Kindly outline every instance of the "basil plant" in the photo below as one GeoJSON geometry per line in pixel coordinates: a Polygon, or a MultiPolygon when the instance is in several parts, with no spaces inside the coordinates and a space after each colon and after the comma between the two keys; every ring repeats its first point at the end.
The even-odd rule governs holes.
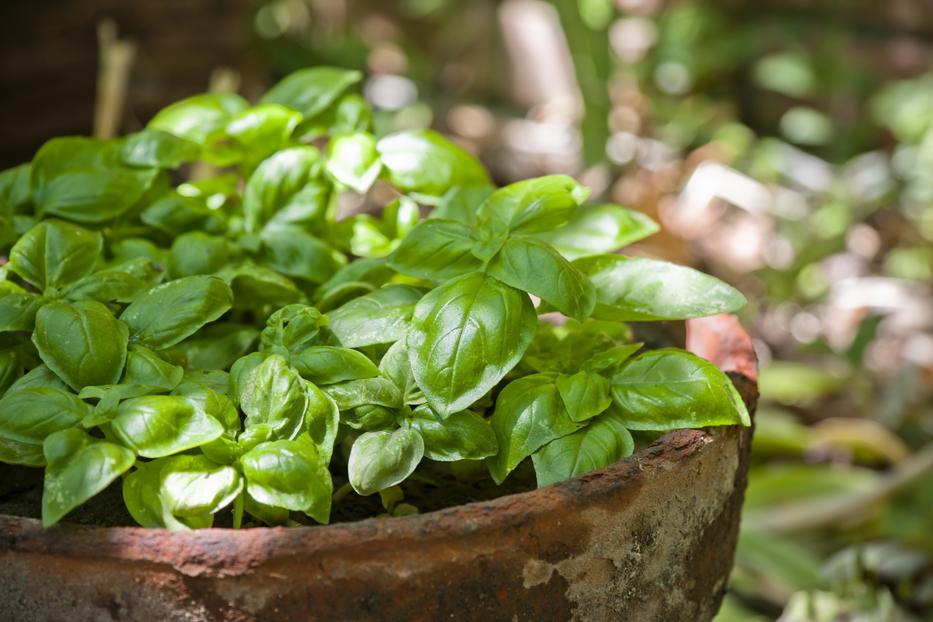
{"type": "Polygon", "coordinates": [[[701,426],[750,424],[747,410],[727,377],[715,365],[677,348],[647,349],[633,340],[630,323],[691,318],[737,310],[746,300],[732,287],[690,268],[615,253],[658,228],[648,217],[615,205],[586,202],[588,192],[569,176],[547,176],[496,188],[477,158],[428,129],[375,135],[369,106],[353,91],[359,72],[323,67],[300,70],[277,84],[255,105],[232,93],[209,93],[185,99],[159,112],[142,131],[113,141],[64,136],[45,143],[31,162],[0,173],[0,462],[45,469],[41,520],[48,527],[111,485],[120,486],[129,514],[143,527],[208,528],[218,516],[231,525],[329,522],[333,503],[380,492],[387,510],[413,512],[413,505],[396,503],[431,464],[499,485],[520,465],[543,486],[598,469],[632,453],[638,434],[701,426]],[[341,206],[376,202],[374,196],[395,197],[386,205],[341,218],[341,206]]]}

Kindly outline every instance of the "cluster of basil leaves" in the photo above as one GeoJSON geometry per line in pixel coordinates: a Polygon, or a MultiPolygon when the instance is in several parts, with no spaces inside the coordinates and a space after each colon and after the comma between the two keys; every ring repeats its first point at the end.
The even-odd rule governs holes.
{"type": "Polygon", "coordinates": [[[647,217],[615,205],[584,205],[588,192],[568,176],[541,177],[495,189],[476,158],[431,131],[404,131],[376,138],[370,108],[352,89],[360,73],[323,67],[292,73],[253,106],[235,94],[203,94],[161,110],[143,131],[114,141],[69,136],[48,141],[30,163],[0,173],[0,249],[8,261],[0,270],[0,462],[44,468],[43,524],[52,524],[121,477],[126,508],[142,526],[180,528],[209,527],[220,510],[232,508],[234,526],[247,515],[264,524],[285,524],[294,511],[328,523],[337,476],[361,495],[397,490],[423,460],[484,462],[497,484],[529,456],[541,485],[587,473],[633,452],[631,431],[748,423],[748,413],[727,377],[713,365],[680,349],[643,350],[625,323],[689,318],[736,310],[745,300],[721,281],[684,267],[611,253],[657,230],[647,217]],[[399,192],[378,218],[365,213],[337,220],[338,198],[345,189],[365,194],[380,177],[399,192]],[[538,319],[551,311],[567,317],[563,324],[538,319]]]}

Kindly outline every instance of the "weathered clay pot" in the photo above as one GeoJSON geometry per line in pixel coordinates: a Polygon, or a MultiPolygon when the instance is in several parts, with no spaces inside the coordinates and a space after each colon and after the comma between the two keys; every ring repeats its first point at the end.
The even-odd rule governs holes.
{"type": "MultiPolygon", "coordinates": [[[[182,533],[134,528],[94,528],[67,526],[44,531],[36,520],[0,516],[0,619],[11,621],[183,620],[246,621],[476,620],[481,621],[701,621],[713,618],[723,595],[734,552],[747,471],[751,430],[730,427],[673,432],[629,459],[583,477],[534,491],[416,516],[316,527],[234,530],[214,529],[182,533]]],[[[688,347],[728,371],[751,409],[756,401],[756,364],[749,337],[729,315],[689,322],[688,347]]]]}

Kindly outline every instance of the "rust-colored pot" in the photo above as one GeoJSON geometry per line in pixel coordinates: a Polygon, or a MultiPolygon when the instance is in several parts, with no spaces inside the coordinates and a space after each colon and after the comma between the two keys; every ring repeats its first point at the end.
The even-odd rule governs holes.
{"type": "MultiPolygon", "coordinates": [[[[727,427],[673,432],[632,457],[584,477],[529,492],[416,516],[312,527],[202,530],[183,533],[135,528],[93,528],[66,525],[44,531],[37,520],[0,515],[0,619],[7,621],[274,621],[465,620],[474,621],[703,621],[712,619],[724,593],[733,558],[746,479],[751,429],[727,427]]],[[[732,316],[722,316],[688,322],[688,347],[729,372],[750,409],[755,407],[757,367],[750,339],[732,316]]]]}

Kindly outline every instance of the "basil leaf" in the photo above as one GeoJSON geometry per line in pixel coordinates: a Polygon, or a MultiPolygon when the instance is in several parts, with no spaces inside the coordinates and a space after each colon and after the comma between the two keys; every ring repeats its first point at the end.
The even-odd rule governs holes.
{"type": "Polygon", "coordinates": [[[495,189],[491,186],[473,186],[471,187],[455,187],[446,193],[437,208],[432,213],[430,217],[440,219],[453,220],[472,227],[476,225],[478,208],[495,189]]]}
{"type": "Polygon", "coordinates": [[[214,514],[230,504],[243,489],[243,480],[239,472],[233,467],[216,464],[204,456],[192,455],[184,455],[167,458],[160,472],[160,495],[165,508],[175,516],[198,516],[206,514],[214,514]]]}
{"type": "Polygon", "coordinates": [[[379,369],[382,375],[391,380],[402,393],[403,404],[423,404],[426,400],[422,391],[415,381],[410,362],[406,340],[399,340],[389,348],[380,362],[379,369]]]}
{"type": "Polygon", "coordinates": [[[584,425],[571,419],[564,406],[552,375],[548,374],[537,374],[519,378],[509,383],[498,396],[493,414],[490,421],[496,436],[499,452],[487,461],[490,473],[497,484],[501,484],[509,473],[525,459],[547,443],[574,432],[584,425]]]}
{"type": "Polygon", "coordinates": [[[16,381],[8,388],[6,395],[10,395],[19,391],[30,388],[41,387],[48,387],[60,389],[67,391],[69,390],[68,386],[53,372],[46,365],[39,365],[31,370],[16,381]]]}
{"type": "Polygon", "coordinates": [[[0,401],[0,438],[27,444],[41,445],[45,438],[54,433],[77,425],[87,415],[91,412],[91,407],[73,394],[58,388],[34,386],[8,391],[0,401]]]}
{"type": "Polygon", "coordinates": [[[596,303],[596,292],[593,284],[568,261],[547,244],[531,239],[509,238],[487,268],[490,275],[515,288],[536,295],[566,315],[582,320],[591,315],[596,303]]]}
{"type": "Polygon", "coordinates": [[[181,382],[184,372],[182,367],[171,364],[164,360],[151,350],[136,344],[129,346],[124,376],[121,382],[125,384],[131,384],[147,386],[167,391],[173,390],[181,382]]]}
{"type": "Polygon", "coordinates": [[[270,316],[260,336],[260,350],[264,352],[277,353],[287,357],[302,352],[310,346],[319,344],[328,340],[327,325],[329,320],[315,308],[306,305],[294,304],[283,307],[270,316]]]}
{"type": "Polygon", "coordinates": [[[409,358],[414,376],[432,408],[443,416],[465,409],[493,388],[519,361],[535,334],[536,318],[532,303],[525,294],[481,273],[471,273],[445,283],[424,296],[415,308],[411,329],[408,336],[409,358]]]}
{"type": "Polygon", "coordinates": [[[292,439],[302,430],[308,405],[308,398],[301,378],[282,356],[271,355],[251,370],[239,386],[239,403],[246,416],[246,427],[261,423],[272,427],[275,438],[292,439]]]}
{"type": "Polygon", "coordinates": [[[314,67],[296,71],[288,75],[275,85],[261,98],[260,103],[275,103],[290,107],[302,113],[305,118],[311,118],[325,110],[348,88],[362,79],[361,72],[333,67],[314,67]]]}
{"type": "Polygon", "coordinates": [[[398,484],[406,479],[416,469],[424,454],[424,443],[419,433],[412,429],[400,428],[392,432],[386,431],[366,432],[355,440],[351,449],[348,464],[348,476],[352,487],[358,494],[366,496],[398,484]]]}
{"type": "Polygon", "coordinates": [[[90,385],[114,384],[118,381],[127,357],[128,330],[126,325],[115,318],[106,306],[95,301],[86,300],[69,304],[58,301],[46,304],[37,312],[35,330],[32,339],[43,362],[70,386],[75,389],[90,385]]]}
{"type": "Polygon", "coordinates": [[[194,516],[174,517],[162,499],[162,470],[172,459],[166,458],[143,463],[137,463],[137,468],[127,475],[123,481],[122,493],[124,502],[134,520],[145,528],[166,528],[174,530],[182,530],[211,527],[213,523],[213,515],[209,514],[194,516]]]}
{"type": "MultiPolygon", "coordinates": [[[[250,176],[243,191],[243,208],[245,231],[249,233],[258,233],[280,210],[301,213],[300,221],[318,215],[323,216],[329,195],[322,195],[319,186],[311,183],[317,175],[321,162],[320,152],[312,146],[299,146],[279,151],[263,161],[250,176]]],[[[295,222],[297,217],[288,218],[285,222],[295,222]]]]}
{"type": "Polygon", "coordinates": [[[0,282],[0,332],[19,331],[32,331],[35,324],[35,316],[45,301],[41,296],[26,292],[11,282],[0,282]]]}
{"type": "Polygon", "coordinates": [[[346,348],[330,346],[313,346],[304,350],[292,360],[295,369],[305,378],[318,385],[327,385],[349,380],[372,378],[379,376],[379,370],[371,360],[358,351],[346,348]]]}
{"type": "Polygon", "coordinates": [[[52,526],[61,520],[66,514],[100,492],[133,466],[136,458],[131,451],[116,444],[98,440],[77,429],[73,428],[57,432],[46,438],[43,446],[47,463],[44,480],[42,502],[42,522],[44,527],[52,526]]]}
{"type": "Polygon", "coordinates": [[[70,300],[95,300],[102,303],[109,303],[113,302],[128,303],[156,284],[162,272],[149,259],[140,258],[97,271],[65,287],[61,295],[70,300]]]}
{"type": "Polygon", "coordinates": [[[423,297],[423,291],[413,286],[399,284],[385,286],[366,295],[352,300],[328,314],[331,329],[344,347],[356,348],[376,344],[391,343],[405,337],[416,304],[423,297]]]}
{"type": "Polygon", "coordinates": [[[182,361],[188,370],[226,370],[239,358],[248,352],[259,336],[259,331],[251,325],[230,323],[215,323],[204,327],[187,339],[164,351],[169,358],[182,361]]]}
{"type": "Polygon", "coordinates": [[[188,276],[212,274],[219,271],[229,262],[235,251],[232,243],[224,238],[197,231],[183,234],[175,238],[170,251],[168,263],[169,271],[173,278],[179,278],[188,276]]]}
{"type": "Polygon", "coordinates": [[[573,263],[582,273],[588,276],[596,288],[597,302],[593,318],[620,321],[643,321],[688,319],[735,311],[743,307],[747,301],[741,293],[716,278],[686,267],[651,259],[626,257],[615,255],[601,255],[577,260],[573,263]]]}
{"type": "Polygon", "coordinates": [[[251,309],[262,308],[268,305],[278,307],[294,303],[303,298],[303,294],[291,280],[266,267],[246,263],[234,267],[226,268],[217,274],[228,283],[233,292],[233,298],[238,308],[247,308],[251,309]]]}
{"type": "Polygon", "coordinates": [[[349,134],[341,134],[332,137],[328,145],[326,170],[336,180],[360,194],[365,194],[373,184],[379,176],[382,166],[376,146],[376,138],[367,132],[357,132],[349,134]]]}
{"type": "Polygon", "coordinates": [[[539,487],[577,477],[612,464],[632,454],[634,447],[634,440],[616,411],[611,410],[592,420],[585,428],[552,441],[535,452],[532,457],[539,487]]]}
{"type": "MultiPolygon", "coordinates": [[[[365,291],[371,291],[384,284],[394,274],[392,269],[387,266],[384,258],[362,258],[342,266],[328,281],[321,285],[315,293],[315,298],[318,302],[317,308],[324,310],[325,306],[322,300],[333,300],[335,292],[348,285],[355,286],[362,285],[369,288],[365,291]]],[[[337,304],[329,307],[334,308],[337,304]]]]}
{"type": "Polygon", "coordinates": [[[25,233],[10,250],[10,268],[25,280],[41,290],[52,288],[59,288],[74,282],[91,273],[100,257],[102,249],[102,235],[75,225],[55,220],[48,220],[38,224],[25,233]]]}
{"type": "Polygon", "coordinates": [[[24,355],[19,348],[14,347],[12,348],[0,351],[0,397],[17,381],[22,377],[24,364],[26,363],[24,355]]]}
{"type": "Polygon", "coordinates": [[[609,380],[595,373],[586,371],[581,371],[571,376],[561,375],[556,378],[555,383],[566,410],[571,420],[578,422],[585,421],[594,417],[605,411],[612,404],[611,387],[609,380]]]}
{"type": "Polygon", "coordinates": [[[112,431],[121,442],[145,458],[157,458],[181,452],[207,443],[221,436],[225,430],[218,421],[197,409],[186,398],[178,396],[154,395],[130,399],[121,403],[111,424],[112,431]]]}
{"type": "Polygon", "coordinates": [[[271,154],[288,145],[292,134],[301,121],[303,115],[291,109],[274,103],[265,103],[246,109],[230,118],[225,127],[225,133],[235,141],[242,155],[243,164],[247,170],[251,170],[261,161],[271,154]]]}
{"type": "Polygon", "coordinates": [[[533,233],[551,230],[562,226],[572,219],[578,207],[586,198],[589,191],[569,176],[562,175],[551,175],[513,183],[492,193],[478,209],[477,218],[480,226],[488,229],[497,236],[508,232],[519,233],[533,233]]]}
{"type": "Polygon", "coordinates": [[[281,440],[259,444],[241,458],[242,469],[247,480],[247,491],[253,498],[261,503],[296,511],[304,512],[320,523],[328,524],[333,487],[331,477],[322,456],[310,442],[295,440],[281,440]]]}
{"type": "Polygon", "coordinates": [[[138,298],[124,310],[119,318],[129,326],[132,340],[158,349],[171,346],[193,334],[205,324],[217,319],[231,308],[233,300],[231,288],[221,279],[211,276],[192,276],[175,280],[153,288],[138,298]]]}
{"type": "Polygon", "coordinates": [[[248,101],[233,93],[205,93],[181,100],[159,111],[148,123],[147,128],[151,130],[161,130],[200,145],[208,144],[210,137],[225,126],[230,118],[248,108],[248,101]]]}
{"type": "Polygon", "coordinates": [[[31,164],[25,163],[0,172],[0,213],[11,216],[17,214],[31,211],[30,180],[31,164]]]}
{"type": "Polygon", "coordinates": [[[308,399],[308,407],[305,419],[308,436],[320,454],[325,464],[329,464],[331,459],[340,424],[340,413],[337,404],[314,384],[306,381],[302,383],[308,399]]]}
{"type": "Polygon", "coordinates": [[[55,216],[79,222],[100,223],[121,215],[140,200],[153,183],[158,173],[157,169],[128,167],[120,164],[117,144],[83,137],[66,137],[51,139],[42,146],[32,162],[31,173],[32,198],[39,216],[55,216]]]}
{"type": "Polygon", "coordinates": [[[395,270],[403,274],[438,281],[444,281],[471,272],[479,270],[482,266],[482,262],[471,254],[471,250],[476,242],[469,227],[464,224],[448,220],[432,219],[420,223],[409,232],[388,258],[389,265],[395,270]]]}
{"type": "Polygon", "coordinates": [[[402,396],[395,384],[381,376],[373,378],[354,380],[328,385],[321,389],[338,405],[340,411],[344,411],[367,405],[377,405],[392,408],[398,408],[402,406],[402,396]]]}
{"type": "Polygon", "coordinates": [[[429,407],[422,405],[414,409],[410,416],[401,419],[402,425],[417,430],[424,442],[424,456],[430,459],[440,461],[478,460],[497,454],[498,448],[496,436],[489,423],[482,416],[470,411],[461,411],[442,418],[429,407]]]}
{"type": "Polygon", "coordinates": [[[260,236],[263,245],[262,252],[265,263],[280,273],[291,277],[303,279],[312,283],[322,283],[331,277],[345,260],[343,256],[324,242],[295,225],[285,224],[270,224],[263,229],[260,236]]]}
{"type": "Polygon", "coordinates": [[[482,165],[473,155],[436,132],[429,130],[409,130],[391,134],[379,140],[377,146],[388,180],[401,191],[415,193],[435,202],[454,186],[470,186],[489,185],[490,181],[487,173],[482,165]]]}
{"type": "Polygon", "coordinates": [[[637,343],[620,345],[611,347],[595,353],[587,360],[582,362],[582,367],[588,371],[613,373],[619,369],[627,361],[643,347],[644,343],[639,342],[637,343]]]}
{"type": "Polygon", "coordinates": [[[226,228],[226,221],[222,213],[209,207],[199,200],[176,193],[172,193],[156,201],[147,207],[141,212],[140,217],[143,223],[167,235],[174,237],[190,232],[201,232],[215,235],[224,233],[226,228]]]}
{"type": "Polygon", "coordinates": [[[46,465],[42,444],[26,443],[7,439],[0,436],[0,461],[8,464],[32,467],[41,467],[46,465]]]}
{"type": "Polygon", "coordinates": [[[548,244],[569,260],[605,253],[610,253],[658,232],[659,226],[651,218],[640,212],[611,204],[581,206],[571,220],[560,228],[535,234],[535,238],[548,244]]]}
{"type": "Polygon", "coordinates": [[[340,423],[355,430],[366,431],[374,431],[392,429],[397,427],[397,409],[376,404],[364,404],[342,412],[340,423]]]}
{"type": "Polygon", "coordinates": [[[632,359],[612,378],[612,394],[626,427],[632,430],[650,430],[663,431],[676,429],[723,425],[750,425],[750,418],[745,406],[728,377],[713,364],[687,352],[675,349],[661,349],[647,352],[632,359]]]}
{"type": "Polygon", "coordinates": [[[149,167],[164,169],[175,169],[183,164],[199,159],[201,152],[199,145],[185,139],[166,132],[154,129],[148,129],[128,136],[124,139],[120,157],[124,163],[132,166],[149,167]]]}

